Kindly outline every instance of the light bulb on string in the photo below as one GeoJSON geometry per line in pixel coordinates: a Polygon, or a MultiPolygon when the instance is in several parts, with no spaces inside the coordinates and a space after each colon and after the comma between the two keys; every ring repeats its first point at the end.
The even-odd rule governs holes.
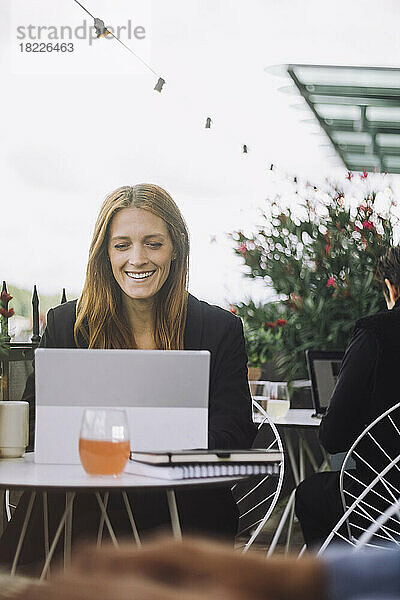
{"type": "Polygon", "coordinates": [[[158,77],[157,83],[154,89],[159,92],[161,92],[162,88],[165,83],[165,79],[159,76],[155,69],[145,61],[144,61],[142,57],[137,54],[118,37],[114,34],[112,30],[107,29],[103,20],[94,16],[79,0],[72,0],[79,6],[93,19],[94,23],[94,27],[96,32],[97,38],[102,37],[111,36],[138,60],[151,72],[158,77]]]}
{"type": "Polygon", "coordinates": [[[104,21],[98,18],[94,18],[94,26],[96,33],[97,38],[105,37],[110,34],[110,32],[106,27],[104,21]]]}
{"type": "Polygon", "coordinates": [[[160,94],[161,92],[163,87],[166,82],[165,81],[162,77],[159,77],[159,78],[154,88],[154,90],[159,92],[160,94]]]}

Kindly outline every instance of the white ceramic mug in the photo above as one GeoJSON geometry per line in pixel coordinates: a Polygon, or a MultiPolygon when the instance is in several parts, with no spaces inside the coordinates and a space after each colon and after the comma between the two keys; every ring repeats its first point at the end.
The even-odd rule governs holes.
{"type": "Polygon", "coordinates": [[[28,402],[20,401],[0,401],[0,458],[15,458],[23,456],[29,439],[29,406],[28,402]]]}

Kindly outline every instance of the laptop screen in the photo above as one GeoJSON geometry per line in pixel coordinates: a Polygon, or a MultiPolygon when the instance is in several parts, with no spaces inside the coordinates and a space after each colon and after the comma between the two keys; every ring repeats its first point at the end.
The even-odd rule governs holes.
{"type": "Polygon", "coordinates": [[[328,405],[337,380],[340,368],[341,362],[340,360],[315,360],[314,366],[320,406],[326,409],[328,405]]]}
{"type": "Polygon", "coordinates": [[[328,408],[333,391],[339,374],[341,363],[344,353],[341,351],[307,351],[307,362],[311,381],[312,393],[315,409],[318,414],[324,414],[328,408]]]}

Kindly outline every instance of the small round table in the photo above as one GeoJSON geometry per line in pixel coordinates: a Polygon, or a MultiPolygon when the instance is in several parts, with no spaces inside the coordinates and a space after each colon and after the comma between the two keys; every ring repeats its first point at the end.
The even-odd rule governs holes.
{"type": "Polygon", "coordinates": [[[201,478],[181,480],[165,480],[124,473],[117,477],[107,476],[92,476],[87,474],[81,465],[38,464],[34,462],[34,453],[29,453],[19,459],[0,459],[0,489],[16,489],[30,492],[30,498],[17,546],[10,574],[15,575],[18,562],[35,499],[38,492],[43,496],[45,553],[46,558],[40,578],[43,579],[47,573],[63,528],[64,530],[64,565],[69,564],[71,555],[73,501],[78,492],[93,492],[97,500],[101,513],[101,519],[96,542],[100,545],[105,524],[114,545],[119,545],[107,513],[108,494],[112,491],[120,491],[122,495],[136,544],[141,545],[140,539],[126,490],[157,490],[166,492],[173,535],[180,540],[182,536],[174,489],[182,488],[226,485],[236,481],[242,477],[201,478]],[[50,490],[65,493],[65,507],[54,537],[50,545],[48,525],[47,494],[50,490]]]}

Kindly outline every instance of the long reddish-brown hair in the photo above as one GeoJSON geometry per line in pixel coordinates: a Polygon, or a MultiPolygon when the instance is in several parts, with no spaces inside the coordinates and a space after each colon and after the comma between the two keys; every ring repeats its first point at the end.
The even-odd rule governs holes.
{"type": "Polygon", "coordinates": [[[169,194],[159,186],[151,184],[140,184],[132,187],[128,186],[120,187],[107,196],[98,215],[90,248],[85,283],[77,308],[74,336],[77,347],[83,344],[89,348],[135,348],[133,336],[123,309],[122,298],[122,290],[114,278],[108,256],[108,240],[111,221],[117,212],[125,208],[140,208],[151,212],[165,221],[172,243],[175,259],[171,262],[169,276],[155,297],[155,319],[154,338],[157,349],[183,349],[183,339],[187,310],[187,285],[189,250],[188,231],[184,220],[177,206],[169,194]]]}

